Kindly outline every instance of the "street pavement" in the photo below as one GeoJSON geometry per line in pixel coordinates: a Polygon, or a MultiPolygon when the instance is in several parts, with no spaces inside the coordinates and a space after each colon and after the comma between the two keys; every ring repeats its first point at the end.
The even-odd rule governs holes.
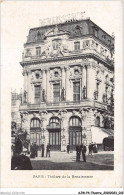
{"type": "Polygon", "coordinates": [[[31,159],[31,162],[34,170],[113,170],[114,168],[114,152],[112,151],[101,151],[92,155],[86,155],[86,161],[88,162],[83,162],[82,155],[81,156],[80,162],[76,162],[76,153],[74,150],[73,152],[68,154],[65,152],[58,152],[60,151],[55,152],[51,151],[50,157],[41,157],[41,153],[39,152],[37,157],[35,159],[31,159]]]}

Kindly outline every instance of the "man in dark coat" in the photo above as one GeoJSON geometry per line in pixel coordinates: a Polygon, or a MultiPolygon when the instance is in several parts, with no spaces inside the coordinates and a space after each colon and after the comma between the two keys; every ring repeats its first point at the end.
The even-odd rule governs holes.
{"type": "Polygon", "coordinates": [[[89,155],[92,155],[93,151],[93,144],[94,146],[93,142],[89,144],[89,155]]]}
{"type": "Polygon", "coordinates": [[[35,155],[36,158],[38,155],[38,146],[35,141],[34,145],[35,155]]]}
{"type": "Polygon", "coordinates": [[[50,158],[50,145],[48,144],[46,148],[46,157],[49,156],[50,158]]]}
{"type": "Polygon", "coordinates": [[[30,158],[35,158],[36,153],[35,152],[35,147],[33,142],[30,147],[31,155],[30,153],[30,158]]]}
{"type": "Polygon", "coordinates": [[[15,143],[15,151],[13,156],[11,160],[11,170],[32,170],[32,168],[31,161],[30,161],[29,157],[28,157],[23,154],[21,154],[23,148],[22,143],[20,140],[21,139],[17,139],[15,143]]]}
{"type": "Polygon", "coordinates": [[[84,162],[86,162],[86,152],[87,150],[86,145],[83,145],[82,152],[82,157],[84,162]]]}
{"type": "Polygon", "coordinates": [[[41,156],[44,157],[44,144],[42,144],[41,147],[42,152],[41,156]]]}
{"type": "Polygon", "coordinates": [[[80,145],[76,145],[76,161],[79,162],[80,162],[80,145]]]}
{"type": "Polygon", "coordinates": [[[70,145],[68,143],[67,148],[67,153],[69,153],[70,149],[70,145]]]}

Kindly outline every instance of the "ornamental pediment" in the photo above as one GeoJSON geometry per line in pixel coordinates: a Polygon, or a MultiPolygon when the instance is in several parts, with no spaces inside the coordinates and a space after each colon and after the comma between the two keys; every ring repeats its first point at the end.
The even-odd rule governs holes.
{"type": "Polygon", "coordinates": [[[57,26],[55,28],[49,31],[45,34],[45,38],[46,37],[58,36],[63,35],[69,35],[69,32],[61,30],[59,30],[57,26]]]}

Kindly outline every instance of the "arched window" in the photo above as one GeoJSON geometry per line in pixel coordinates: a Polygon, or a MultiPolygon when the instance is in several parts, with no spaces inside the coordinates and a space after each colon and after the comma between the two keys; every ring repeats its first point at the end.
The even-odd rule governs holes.
{"type": "Polygon", "coordinates": [[[74,50],[78,51],[79,49],[80,51],[80,42],[74,42],[74,50]]]}
{"type": "Polygon", "coordinates": [[[95,125],[99,127],[100,125],[100,118],[101,117],[97,116],[95,121],[95,125]]]}
{"type": "Polygon", "coordinates": [[[81,119],[77,116],[73,116],[70,118],[69,125],[70,126],[81,126],[81,119]]]}
{"type": "Polygon", "coordinates": [[[49,126],[52,128],[56,128],[60,127],[60,119],[57,117],[52,117],[51,119],[50,117],[49,126]]]}
{"type": "Polygon", "coordinates": [[[30,127],[33,128],[40,128],[41,126],[40,119],[36,118],[34,118],[30,120],[32,121],[31,122],[30,127]]]}

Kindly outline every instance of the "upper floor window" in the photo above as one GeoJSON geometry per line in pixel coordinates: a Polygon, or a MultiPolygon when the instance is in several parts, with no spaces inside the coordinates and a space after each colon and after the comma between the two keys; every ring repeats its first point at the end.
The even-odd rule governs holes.
{"type": "Polygon", "coordinates": [[[90,41],[89,40],[85,40],[84,42],[83,40],[83,47],[84,49],[90,47],[90,41]]]}
{"type": "Polygon", "coordinates": [[[100,125],[100,118],[101,117],[97,116],[95,121],[95,125],[99,127],[100,125]]]}
{"type": "Polygon", "coordinates": [[[92,27],[93,29],[93,33],[97,38],[98,36],[98,31],[99,31],[98,27],[94,26],[92,27]]]}
{"type": "Polygon", "coordinates": [[[80,99],[80,82],[74,82],[73,85],[73,100],[75,101],[79,101],[80,99]]]}
{"type": "Polygon", "coordinates": [[[41,47],[37,47],[36,50],[36,55],[39,56],[41,55],[41,47]]]}
{"type": "Polygon", "coordinates": [[[53,84],[53,96],[54,102],[56,102],[60,101],[60,84],[58,82],[57,84],[53,84]]]}
{"type": "Polygon", "coordinates": [[[31,120],[31,125],[30,123],[31,128],[39,128],[40,126],[40,120],[38,118],[34,118],[32,119],[31,120]]]}
{"type": "Polygon", "coordinates": [[[25,57],[31,56],[31,50],[30,49],[26,49],[25,57]]]}
{"type": "Polygon", "coordinates": [[[75,51],[80,50],[80,42],[74,42],[74,50],[77,50],[75,51]]]}
{"type": "Polygon", "coordinates": [[[69,125],[70,126],[81,126],[81,119],[77,116],[73,116],[70,118],[69,125]]]}
{"type": "Polygon", "coordinates": [[[50,118],[49,124],[51,126],[49,127],[56,128],[60,127],[60,121],[58,117],[54,117],[50,118]]]}
{"type": "Polygon", "coordinates": [[[52,45],[54,50],[58,50],[59,47],[61,43],[61,39],[56,39],[52,41],[52,45]]]}
{"type": "Polygon", "coordinates": [[[97,94],[97,98],[98,100],[99,92],[99,84],[101,83],[97,82],[96,87],[97,94]]]}
{"type": "Polygon", "coordinates": [[[40,96],[41,86],[40,85],[36,85],[35,88],[35,103],[39,103],[40,101],[40,96]]]}

